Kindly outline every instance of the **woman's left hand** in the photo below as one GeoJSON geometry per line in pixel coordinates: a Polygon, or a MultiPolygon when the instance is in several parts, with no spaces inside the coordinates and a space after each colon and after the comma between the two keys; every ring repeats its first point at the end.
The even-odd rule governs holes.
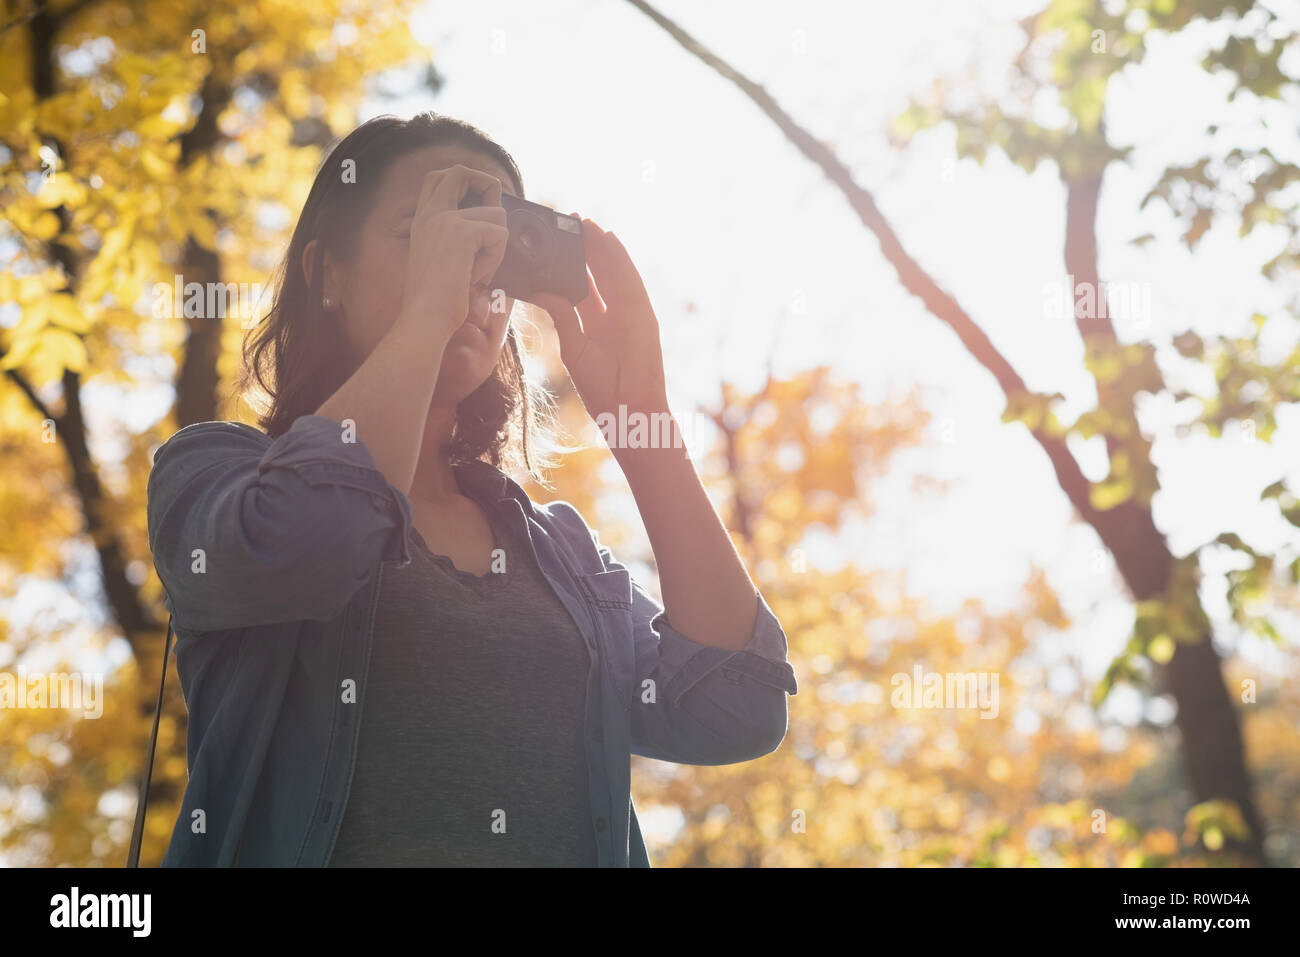
{"type": "Polygon", "coordinates": [[[536,302],[550,314],[559,335],[561,356],[584,406],[593,419],[606,412],[619,418],[619,406],[624,406],[627,413],[668,411],[658,322],[641,278],[623,244],[613,233],[604,231],[591,219],[582,219],[582,233],[589,274],[587,296],[576,307],[554,294],[539,294],[536,302]]]}

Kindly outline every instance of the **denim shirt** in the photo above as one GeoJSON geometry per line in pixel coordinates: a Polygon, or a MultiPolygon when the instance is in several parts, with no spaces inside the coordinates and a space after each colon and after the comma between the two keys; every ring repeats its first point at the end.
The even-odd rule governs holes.
{"type": "MultiPolygon", "coordinates": [[[[148,539],[176,632],[175,656],[188,714],[188,781],[162,866],[324,866],[329,858],[348,797],[381,579],[386,565],[406,565],[411,509],[407,496],[387,482],[362,440],[346,441],[339,421],[306,414],[278,438],[236,422],[203,422],[181,429],[158,449],[148,483],[148,539]]],[[[650,867],[629,789],[631,754],[684,764],[719,765],[751,760],[777,749],[787,730],[786,695],[798,693],[784,632],[760,593],[753,635],[742,651],[698,643],[671,627],[664,610],[630,575],[568,501],[535,505],[517,483],[485,461],[454,466],[458,482],[478,504],[525,533],[539,566],[591,652],[584,739],[600,867],[650,867]]]]}

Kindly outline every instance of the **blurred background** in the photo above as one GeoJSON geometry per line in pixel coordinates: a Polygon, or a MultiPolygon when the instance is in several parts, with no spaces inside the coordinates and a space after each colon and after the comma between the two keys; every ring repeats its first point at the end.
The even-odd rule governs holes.
{"type": "MultiPolygon", "coordinates": [[[[1300,47],[1295,3],[1199,0],[782,3],[595,0],[484,3],[402,0],[3,0],[0,24],[0,864],[120,866],[126,858],[162,657],[166,612],[146,541],[144,495],[153,450],[182,425],[255,417],[232,388],[242,335],[270,306],[270,279],[326,148],[364,118],[434,109],[477,124],[515,155],[531,199],[591,217],[623,239],[647,284],[661,325],[670,398],[705,482],[756,582],[784,626],[799,684],[780,749],[746,765],[691,768],[633,757],[633,794],[654,866],[1170,866],[1300,862],[1300,413],[1300,47]],[[174,316],[154,289],[178,276],[266,289],[259,305],[222,319],[174,316]],[[101,676],[103,713],[93,716],[14,695],[21,674],[101,676]],[[996,708],[942,707],[901,694],[906,679],[929,674],[996,677],[996,708]]],[[[572,439],[584,442],[532,497],[571,500],[639,580],[657,589],[652,554],[622,476],[568,382],[548,316],[520,305],[537,375],[547,381],[572,439]]],[[[186,781],[185,711],[172,661],[141,863],[161,860],[186,781]]]]}

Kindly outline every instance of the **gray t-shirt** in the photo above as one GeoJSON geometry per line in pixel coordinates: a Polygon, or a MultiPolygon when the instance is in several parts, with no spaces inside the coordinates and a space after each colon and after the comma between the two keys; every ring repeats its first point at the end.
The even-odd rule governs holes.
{"type": "Polygon", "coordinates": [[[491,518],[497,546],[504,550],[505,570],[480,576],[456,568],[448,557],[434,554],[412,527],[409,566],[384,565],[368,674],[359,704],[362,710],[357,754],[343,820],[328,866],[596,866],[597,855],[583,738],[590,656],[580,633],[539,569],[523,531],[503,527],[491,518]]]}

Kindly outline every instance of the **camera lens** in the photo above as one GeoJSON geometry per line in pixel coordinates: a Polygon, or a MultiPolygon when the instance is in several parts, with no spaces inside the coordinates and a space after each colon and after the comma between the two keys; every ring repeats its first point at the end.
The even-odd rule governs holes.
{"type": "Polygon", "coordinates": [[[537,216],[525,210],[516,210],[511,213],[508,223],[510,243],[521,257],[532,266],[542,265],[548,261],[551,249],[551,239],[545,223],[537,216]]]}

